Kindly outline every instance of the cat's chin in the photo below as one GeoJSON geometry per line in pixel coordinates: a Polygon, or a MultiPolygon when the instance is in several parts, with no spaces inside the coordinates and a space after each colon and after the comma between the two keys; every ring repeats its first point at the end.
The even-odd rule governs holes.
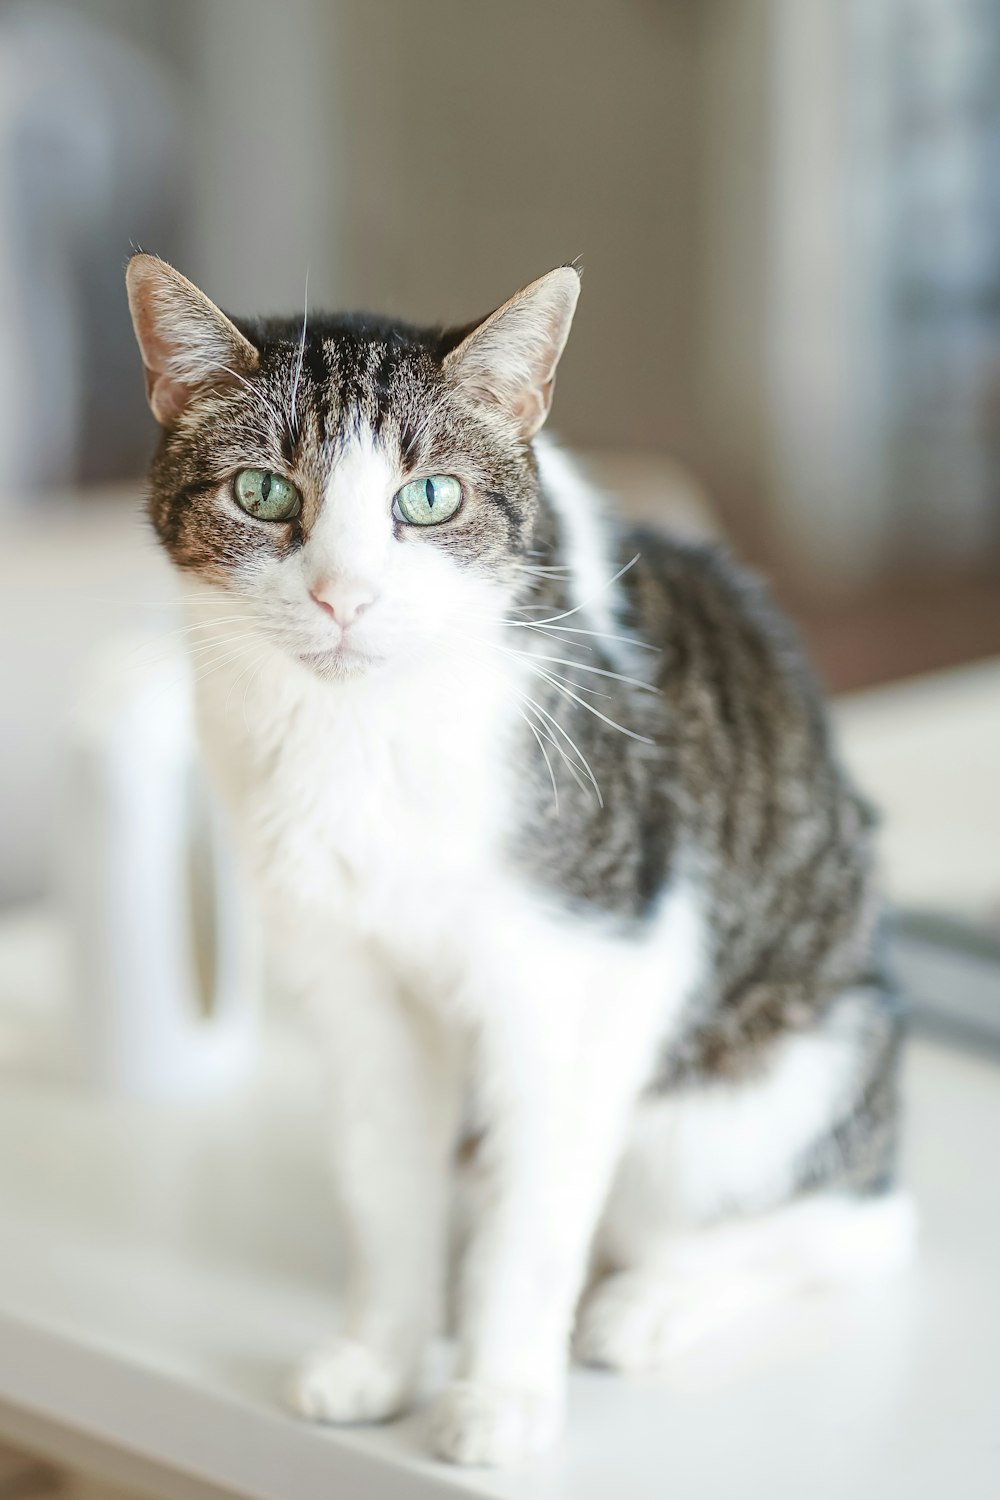
{"type": "Polygon", "coordinates": [[[382,658],[343,644],[331,650],[301,653],[298,659],[310,672],[324,680],[333,682],[357,680],[375,670],[382,664],[382,658]]]}

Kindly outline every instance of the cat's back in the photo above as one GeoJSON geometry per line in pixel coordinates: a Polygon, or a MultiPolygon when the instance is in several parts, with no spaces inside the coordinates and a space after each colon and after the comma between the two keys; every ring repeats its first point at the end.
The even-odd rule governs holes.
{"type": "MultiPolygon", "coordinates": [[[[663,700],[663,736],[675,804],[719,883],[745,898],[748,890],[786,900],[788,891],[822,883],[837,907],[852,900],[865,905],[873,867],[869,836],[874,817],[840,765],[821,690],[793,628],[772,601],[764,585],[717,546],[697,546],[648,532],[625,539],[624,548],[640,552],[640,560],[628,576],[628,603],[633,631],[659,648],[658,686],[663,700]]],[[[813,899],[822,907],[826,898],[814,888],[813,899]]]]}
{"type": "Polygon", "coordinates": [[[625,579],[628,624],[638,637],[658,650],[657,686],[664,699],[668,736],[674,752],[694,775],[702,764],[706,781],[725,791],[726,772],[783,776],[797,770],[801,776],[826,780],[847,791],[847,783],[838,766],[822,692],[792,625],[773,602],[765,585],[717,544],[694,544],[648,530],[627,532],[621,551],[638,554],[638,562],[625,579]]]}
{"type": "Polygon", "coordinates": [[[625,580],[629,622],[638,635],[661,651],[659,685],[670,701],[692,708],[697,702],[712,703],[721,724],[735,730],[740,712],[755,698],[759,712],[779,716],[786,726],[810,733],[819,753],[830,747],[822,692],[793,627],[771,598],[765,584],[718,543],[695,543],[646,528],[626,531],[621,550],[639,558],[625,580]]]}

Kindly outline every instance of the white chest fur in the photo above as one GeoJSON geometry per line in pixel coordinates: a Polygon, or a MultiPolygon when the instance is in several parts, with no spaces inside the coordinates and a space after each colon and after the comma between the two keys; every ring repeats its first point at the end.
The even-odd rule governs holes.
{"type": "Polygon", "coordinates": [[[221,668],[203,683],[198,701],[201,736],[208,763],[230,805],[240,835],[266,897],[329,913],[329,921],[404,953],[410,963],[424,950],[437,966],[462,929],[463,915],[482,903],[500,879],[498,849],[510,802],[510,784],[503,770],[509,716],[503,685],[495,672],[476,681],[443,660],[416,672],[385,672],[355,683],[324,684],[276,654],[266,656],[247,685],[238,681],[245,662],[221,668]]]}

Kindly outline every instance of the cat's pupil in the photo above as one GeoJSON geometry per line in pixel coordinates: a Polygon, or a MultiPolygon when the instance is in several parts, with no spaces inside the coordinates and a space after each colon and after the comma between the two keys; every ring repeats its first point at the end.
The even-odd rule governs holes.
{"type": "Polygon", "coordinates": [[[261,496],[264,503],[268,499],[271,488],[271,474],[266,472],[261,484],[261,496]]]}
{"type": "Polygon", "coordinates": [[[425,483],[425,495],[428,506],[433,507],[435,499],[435,492],[432,480],[428,478],[425,483]]]}

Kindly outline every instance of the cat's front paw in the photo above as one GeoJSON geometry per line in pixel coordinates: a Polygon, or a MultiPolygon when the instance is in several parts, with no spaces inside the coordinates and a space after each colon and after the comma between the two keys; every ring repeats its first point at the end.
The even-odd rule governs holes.
{"type": "Polygon", "coordinates": [[[396,1416],[410,1404],[415,1386],[415,1373],[409,1365],[393,1361],[370,1347],[350,1339],[337,1339],[305,1360],[295,1372],[289,1386],[290,1403],[298,1413],[314,1421],[335,1424],[372,1423],[384,1421],[396,1416]]]}
{"type": "Polygon", "coordinates": [[[469,1466],[495,1466],[509,1464],[550,1445],[558,1435],[563,1425],[564,1411],[562,1396],[494,1386],[474,1381],[454,1381],[439,1396],[428,1413],[430,1448],[436,1456],[449,1462],[469,1466]]]}

